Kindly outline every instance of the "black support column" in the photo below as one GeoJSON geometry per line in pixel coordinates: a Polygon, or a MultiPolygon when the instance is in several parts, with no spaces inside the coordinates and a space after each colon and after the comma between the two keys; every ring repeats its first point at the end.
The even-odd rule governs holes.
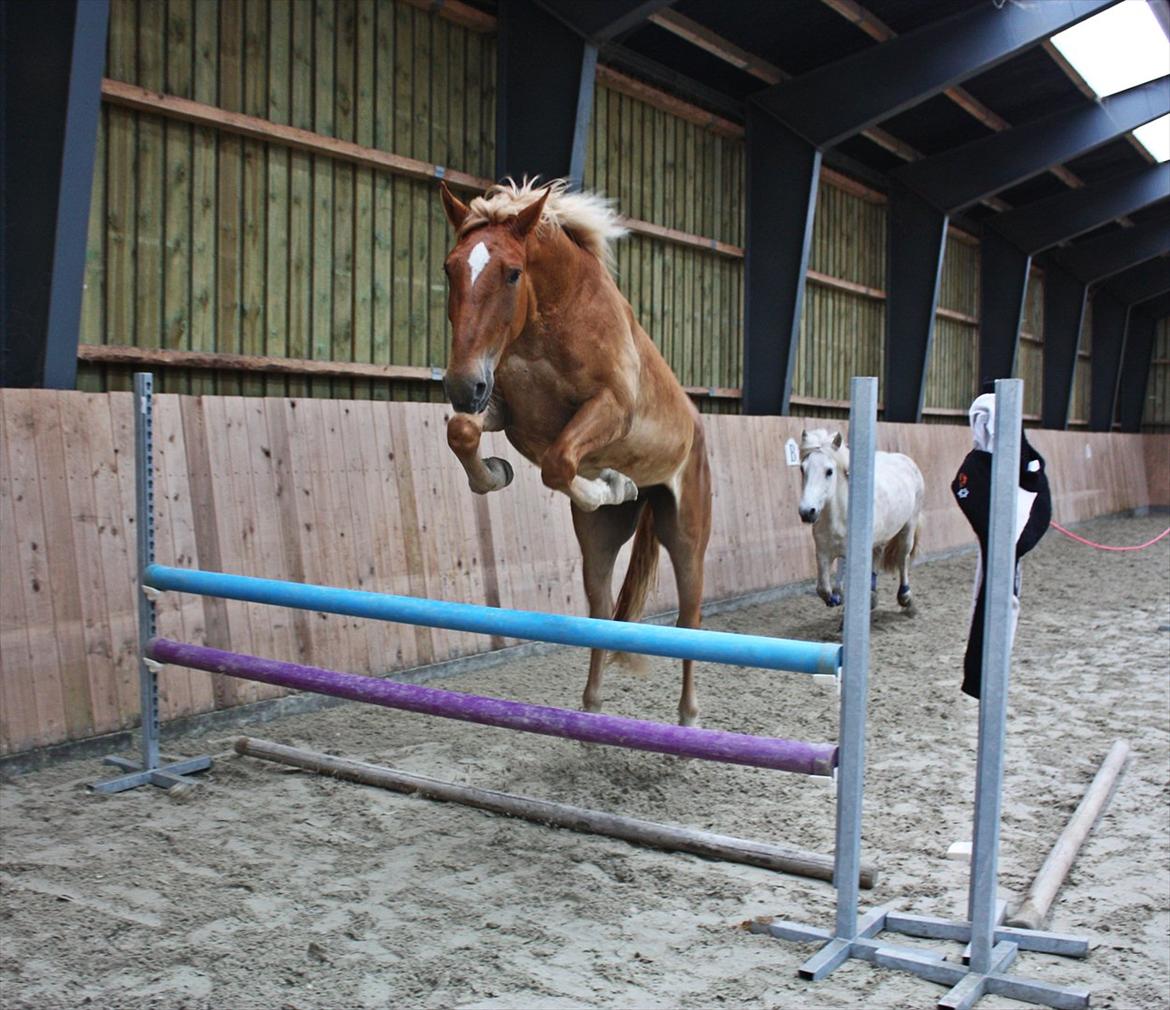
{"type": "Polygon", "coordinates": [[[1118,378],[1126,331],[1127,308],[1105,291],[1097,290],[1093,298],[1089,429],[1095,431],[1111,431],[1113,421],[1118,378]]]}
{"type": "Polygon", "coordinates": [[[821,152],[749,101],[747,109],[747,170],[744,367],[742,410],[746,414],[784,414],[788,413],[821,164],[821,152]]]}
{"type": "Polygon", "coordinates": [[[1011,378],[1014,372],[1030,267],[1031,257],[992,228],[984,229],[980,249],[979,385],[1001,378],[1011,378]]]}
{"type": "Polygon", "coordinates": [[[884,420],[900,422],[916,422],[921,419],[927,366],[932,341],[940,275],[943,261],[948,216],[905,187],[894,182],[889,193],[885,359],[884,420]]]}
{"type": "Polygon", "coordinates": [[[584,146],[592,104],[596,49],[577,32],[532,0],[500,0],[498,7],[497,62],[497,178],[510,176],[519,182],[524,176],[548,179],[572,176],[575,162],[579,172],[583,166],[584,146]]]}
{"type": "Polygon", "coordinates": [[[1042,425],[1046,428],[1062,430],[1067,427],[1069,408],[1087,292],[1087,285],[1054,263],[1047,263],[1045,269],[1042,425]]]}
{"type": "Polygon", "coordinates": [[[0,3],[0,71],[3,77],[0,116],[3,155],[0,176],[0,385],[73,389],[75,385],[86,246],[108,18],[108,0],[42,0],[36,3],[0,3]]]}

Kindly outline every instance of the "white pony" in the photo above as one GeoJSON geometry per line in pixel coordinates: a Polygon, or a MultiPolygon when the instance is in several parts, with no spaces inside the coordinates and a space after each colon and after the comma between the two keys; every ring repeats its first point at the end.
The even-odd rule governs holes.
{"type": "MultiPolygon", "coordinates": [[[[811,525],[816,549],[818,595],[831,607],[841,605],[841,564],[837,568],[836,577],[830,582],[830,570],[834,560],[845,557],[847,522],[849,449],[843,447],[841,434],[816,429],[802,432],[800,452],[802,464],[802,492],[799,510],[802,521],[811,525]]],[[[923,520],[924,479],[917,465],[909,456],[897,453],[877,452],[875,458],[874,550],[871,605],[876,605],[876,570],[897,572],[900,578],[897,601],[908,613],[914,614],[910,585],[910,560],[917,553],[923,520]]]]}

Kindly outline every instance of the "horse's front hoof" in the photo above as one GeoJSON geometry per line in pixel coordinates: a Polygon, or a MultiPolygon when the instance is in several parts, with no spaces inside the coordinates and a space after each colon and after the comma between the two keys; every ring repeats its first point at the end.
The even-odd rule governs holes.
{"type": "Polygon", "coordinates": [[[825,599],[826,605],[831,608],[837,607],[842,605],[843,601],[842,595],[838,592],[834,591],[825,599]]]}
{"type": "Polygon", "coordinates": [[[686,727],[699,727],[701,724],[700,716],[698,712],[691,714],[680,711],[679,716],[679,725],[686,727]]]}
{"type": "Polygon", "coordinates": [[[630,478],[619,472],[609,468],[604,468],[598,477],[608,485],[613,499],[612,504],[622,504],[638,499],[638,487],[630,478]]]}
{"type": "Polygon", "coordinates": [[[514,480],[514,469],[508,461],[499,457],[491,457],[484,460],[485,465],[496,481],[495,490],[506,488],[514,480]]]}

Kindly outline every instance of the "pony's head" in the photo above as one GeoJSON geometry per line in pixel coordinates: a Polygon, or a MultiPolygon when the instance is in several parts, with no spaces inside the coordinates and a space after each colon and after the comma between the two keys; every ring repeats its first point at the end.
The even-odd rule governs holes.
{"type": "Polygon", "coordinates": [[[799,508],[800,519],[811,525],[819,519],[835,492],[838,479],[846,476],[848,465],[848,450],[842,447],[842,437],[839,432],[831,434],[826,429],[815,429],[802,431],[800,450],[802,473],[802,491],[799,508]]]}
{"type": "Polygon", "coordinates": [[[506,349],[521,333],[537,308],[532,266],[541,240],[559,230],[608,268],[611,262],[610,241],[625,234],[609,201],[594,194],[568,192],[568,180],[555,180],[543,186],[527,179],[519,185],[507,179],[464,205],[442,182],[439,189],[446,215],[455,232],[456,241],[444,264],[449,286],[448,312],[453,334],[444,386],[449,400],[458,412],[478,413],[487,407],[493,387],[495,366],[506,349]]]}
{"type": "MultiPolygon", "coordinates": [[[[440,191],[445,212],[456,234],[456,243],[443,264],[448,282],[448,315],[454,333],[443,387],[454,409],[468,413],[479,413],[487,407],[493,388],[495,366],[506,347],[522,332],[528,317],[532,292],[530,279],[525,276],[527,261],[527,240],[538,224],[550,193],[548,189],[498,222],[464,204],[441,183],[440,191]]],[[[471,204],[487,202],[480,198],[471,204]]]]}

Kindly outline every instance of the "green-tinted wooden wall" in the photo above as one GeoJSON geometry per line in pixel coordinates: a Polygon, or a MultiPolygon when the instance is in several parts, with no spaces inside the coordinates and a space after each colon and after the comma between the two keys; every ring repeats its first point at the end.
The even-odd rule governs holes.
{"type": "MultiPolygon", "coordinates": [[[[81,342],[331,361],[443,367],[448,337],[441,263],[450,238],[432,183],[104,103],[95,170],[81,342]]],[[[112,0],[106,75],[116,80],[489,178],[495,158],[495,39],[398,0],[112,0]]],[[[586,184],[612,197],[629,218],[740,247],[744,244],[744,144],[599,83],[586,165],[586,184]]],[[[824,181],[820,187],[793,388],[797,411],[841,416],[851,374],[884,374],[886,207],[880,198],[824,181]]],[[[742,387],[743,260],[714,251],[634,233],[618,247],[618,281],[641,321],[686,386],[742,387]]],[[[972,241],[948,237],[925,400],[929,417],[957,423],[977,390],[979,251],[972,241]]],[[[436,383],[161,369],[158,383],[163,391],[436,399],[436,383]]],[[[1033,278],[1017,369],[1027,384],[1026,411],[1038,416],[1042,365],[1042,281],[1033,278]]],[[[89,390],[128,388],[132,367],[82,363],[78,385],[89,390]]],[[[1078,362],[1073,418],[1082,417],[1089,362],[1078,362]]],[[[736,400],[707,400],[702,409],[739,410],[736,400]]]]}
{"type": "MultiPolygon", "coordinates": [[[[441,366],[446,356],[445,288],[441,271],[449,230],[431,184],[106,104],[102,108],[81,341],[328,360],[441,366]]],[[[393,0],[111,0],[108,77],[360,144],[490,177],[494,164],[495,40],[393,0]]],[[[367,381],[195,373],[165,368],[159,382],[166,391],[364,396],[407,392],[367,381]]],[[[82,388],[124,388],[131,368],[82,368],[82,388]]]]}
{"type": "Polygon", "coordinates": [[[1158,431],[1170,431],[1170,318],[1163,318],[1156,323],[1151,365],[1146,394],[1143,418],[1143,428],[1158,431]]]}
{"type": "MultiPolygon", "coordinates": [[[[743,142],[724,137],[600,84],[595,91],[594,109],[583,184],[616,200],[618,209],[627,217],[740,247],[744,244],[743,142]]],[[[656,341],[684,385],[738,387],[742,384],[743,260],[638,234],[618,244],[617,279],[644,328],[656,341]]]]}

